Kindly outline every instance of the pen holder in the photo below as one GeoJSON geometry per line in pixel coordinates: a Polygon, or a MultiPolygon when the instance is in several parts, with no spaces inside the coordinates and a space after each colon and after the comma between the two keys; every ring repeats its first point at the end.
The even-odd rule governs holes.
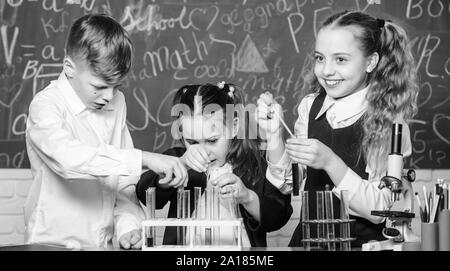
{"type": "Polygon", "coordinates": [[[439,250],[442,251],[450,251],[450,210],[448,209],[443,209],[439,214],[439,220],[438,225],[439,223],[439,250]]]}
{"type": "Polygon", "coordinates": [[[421,223],[421,250],[424,251],[437,251],[439,247],[439,224],[437,223],[421,223]]]}

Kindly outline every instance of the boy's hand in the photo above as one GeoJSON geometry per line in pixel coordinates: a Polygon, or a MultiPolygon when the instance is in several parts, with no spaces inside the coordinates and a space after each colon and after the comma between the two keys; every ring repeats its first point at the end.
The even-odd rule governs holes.
{"type": "Polygon", "coordinates": [[[146,152],[142,152],[143,165],[151,169],[162,177],[159,182],[162,184],[169,184],[170,186],[177,187],[182,185],[186,185],[188,180],[188,176],[187,171],[181,159],[177,157],[166,155],[154,153],[146,152]]]}
{"type": "Polygon", "coordinates": [[[208,164],[210,161],[208,153],[204,147],[203,148],[200,144],[196,144],[194,145],[190,145],[187,149],[183,156],[181,158],[185,165],[190,168],[198,172],[206,172],[208,164]]]}
{"type": "Polygon", "coordinates": [[[127,249],[140,249],[142,245],[141,234],[140,230],[136,229],[122,235],[119,239],[119,243],[122,248],[127,249]]]}
{"type": "Polygon", "coordinates": [[[274,111],[277,111],[278,116],[282,117],[283,113],[281,106],[276,102],[271,93],[267,92],[262,93],[257,101],[257,110],[256,115],[257,121],[262,131],[266,132],[268,137],[269,136],[279,133],[280,129],[280,122],[279,118],[275,115],[274,111]]]}
{"type": "Polygon", "coordinates": [[[330,148],[318,140],[316,139],[288,138],[286,145],[286,151],[290,158],[294,161],[313,168],[316,169],[322,169],[327,170],[332,160],[336,155],[330,148]]]}

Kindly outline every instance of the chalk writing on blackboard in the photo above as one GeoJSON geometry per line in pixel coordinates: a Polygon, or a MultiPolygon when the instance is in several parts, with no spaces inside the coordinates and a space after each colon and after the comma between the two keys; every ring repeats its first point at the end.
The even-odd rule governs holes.
{"type": "Polygon", "coordinates": [[[26,121],[30,99],[60,75],[63,60],[65,39],[71,23],[81,15],[89,13],[106,13],[117,19],[129,32],[135,47],[133,68],[125,82],[123,91],[127,102],[128,125],[136,147],[151,151],[162,152],[172,144],[170,111],[173,95],[180,86],[186,84],[225,81],[233,83],[243,88],[247,102],[255,102],[260,93],[269,90],[283,107],[286,121],[293,128],[297,115],[297,104],[308,92],[308,74],[313,64],[314,40],[321,22],[329,15],[339,10],[359,10],[368,12],[380,18],[390,19],[405,26],[410,37],[420,79],[421,90],[418,96],[419,113],[410,124],[413,154],[405,163],[406,167],[423,168],[446,168],[450,162],[450,2],[442,0],[400,0],[396,1],[378,0],[238,0],[211,1],[207,0],[132,0],[122,1],[100,0],[7,0],[0,3],[0,167],[12,168],[29,167],[25,143],[26,121]]]}

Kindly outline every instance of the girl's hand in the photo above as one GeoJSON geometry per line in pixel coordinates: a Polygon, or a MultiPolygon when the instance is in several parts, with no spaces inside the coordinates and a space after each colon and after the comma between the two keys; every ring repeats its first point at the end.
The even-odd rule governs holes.
{"type": "Polygon", "coordinates": [[[207,152],[206,149],[199,144],[194,144],[196,145],[190,145],[187,149],[183,156],[181,158],[186,167],[190,168],[198,172],[205,172],[207,171],[207,167],[210,162],[210,160],[207,152]]]}
{"type": "Polygon", "coordinates": [[[215,186],[220,188],[219,192],[222,198],[230,198],[234,196],[237,202],[241,204],[244,204],[251,200],[250,190],[245,186],[240,178],[236,175],[232,173],[226,173],[213,180],[212,183],[215,186]]]}
{"type": "Polygon", "coordinates": [[[275,111],[281,117],[283,116],[283,112],[281,107],[274,99],[271,93],[267,92],[261,94],[257,102],[257,107],[256,118],[259,125],[260,129],[266,133],[268,137],[279,134],[280,130],[280,121],[273,111],[275,111]]]}
{"type": "Polygon", "coordinates": [[[330,167],[332,162],[336,155],[330,148],[318,140],[314,139],[289,138],[287,139],[286,150],[287,153],[293,161],[297,162],[316,169],[322,169],[326,170],[330,167]]]}

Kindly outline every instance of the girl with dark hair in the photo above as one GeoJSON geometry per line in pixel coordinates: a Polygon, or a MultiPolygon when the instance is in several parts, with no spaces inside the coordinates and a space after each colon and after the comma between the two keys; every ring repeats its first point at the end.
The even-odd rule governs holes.
{"type": "MultiPolygon", "coordinates": [[[[176,204],[177,188],[184,186],[191,191],[191,199],[193,195],[193,187],[199,187],[203,190],[208,187],[218,187],[220,195],[223,199],[234,197],[238,205],[245,227],[242,238],[244,246],[267,246],[266,233],[277,230],[286,224],[291,215],[290,195],[284,195],[265,178],[266,164],[263,154],[259,149],[259,142],[257,138],[253,139],[248,136],[243,127],[246,127],[246,118],[240,118],[243,107],[243,97],[241,91],[235,86],[223,82],[216,85],[209,84],[203,85],[189,85],[181,87],[175,95],[172,115],[176,117],[172,131],[179,132],[181,136],[174,134],[174,138],[179,136],[184,146],[167,150],[165,154],[180,157],[188,169],[189,177],[187,183],[180,179],[167,182],[161,181],[159,175],[151,170],[143,173],[136,189],[137,197],[145,205],[145,192],[148,187],[156,187],[156,208],[161,209],[170,201],[168,217],[176,217],[176,204]]],[[[176,228],[168,227],[165,231],[163,244],[176,244],[176,228]]],[[[191,200],[191,213],[196,209],[192,200],[191,200]]]]}
{"type": "MultiPolygon", "coordinates": [[[[303,166],[303,179],[300,188],[310,192],[310,214],[315,214],[315,191],[322,190],[328,184],[338,199],[342,190],[348,190],[350,215],[356,219],[353,232],[357,239],[353,246],[359,246],[371,240],[384,240],[382,233],[385,218],[370,215],[372,210],[386,210],[393,206],[390,189],[378,189],[381,178],[386,174],[388,151],[390,144],[392,123],[403,123],[402,152],[404,156],[409,156],[412,151],[409,129],[407,123],[417,111],[416,99],[419,88],[416,78],[415,66],[407,36],[403,28],[392,22],[375,18],[365,13],[345,11],[331,16],[324,21],[317,35],[314,55],[315,61],[311,91],[300,103],[298,110],[299,116],[295,124],[296,138],[288,139],[285,146],[280,135],[279,120],[271,117],[272,110],[282,113],[281,108],[273,99],[271,94],[262,94],[258,102],[258,121],[261,127],[266,130],[269,142],[274,148],[268,152],[269,165],[267,174],[273,180],[279,178],[275,185],[285,192],[289,192],[292,182],[289,164],[293,161],[303,166]]],[[[296,246],[301,244],[301,227],[297,226],[289,245],[296,246]]]]}

